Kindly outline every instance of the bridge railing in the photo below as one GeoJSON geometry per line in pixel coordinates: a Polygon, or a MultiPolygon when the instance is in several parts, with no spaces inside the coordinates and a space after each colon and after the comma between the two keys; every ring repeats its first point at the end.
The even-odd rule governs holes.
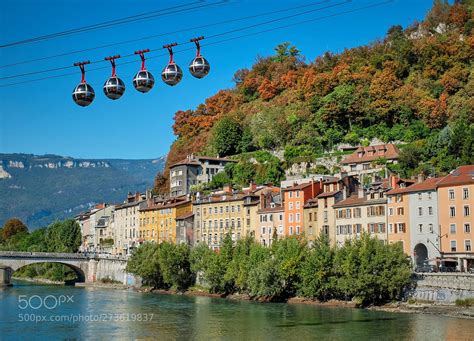
{"type": "Polygon", "coordinates": [[[91,252],[81,253],[65,253],[43,252],[30,252],[8,251],[0,251],[0,258],[28,258],[59,259],[80,259],[84,260],[97,259],[105,259],[127,261],[129,258],[122,256],[116,256],[91,252]]]}

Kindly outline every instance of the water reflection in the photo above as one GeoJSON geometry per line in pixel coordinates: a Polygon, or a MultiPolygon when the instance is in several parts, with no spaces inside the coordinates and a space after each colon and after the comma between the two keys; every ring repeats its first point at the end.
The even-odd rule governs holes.
{"type": "Polygon", "coordinates": [[[396,340],[402,339],[417,340],[462,339],[469,340],[474,334],[474,323],[470,320],[456,319],[432,315],[387,313],[345,308],[247,302],[234,301],[204,297],[191,297],[170,295],[143,294],[130,291],[107,289],[83,288],[22,284],[0,291],[0,327],[2,340],[19,339],[75,339],[79,340],[105,338],[112,340],[145,340],[168,339],[203,340],[216,339],[246,339],[250,340],[265,339],[337,339],[396,340]],[[153,314],[152,321],[135,321],[126,319],[122,321],[68,322],[48,322],[36,323],[19,321],[18,314],[26,312],[18,308],[18,295],[74,295],[74,303],[63,305],[53,311],[28,309],[26,313],[71,315],[118,314],[130,318],[134,314],[153,314]]]}

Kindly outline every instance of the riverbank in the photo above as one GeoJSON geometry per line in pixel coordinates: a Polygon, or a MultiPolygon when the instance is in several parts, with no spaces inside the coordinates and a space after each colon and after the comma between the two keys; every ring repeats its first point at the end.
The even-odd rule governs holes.
{"type": "Polygon", "coordinates": [[[64,281],[56,281],[48,279],[42,278],[35,278],[19,277],[13,276],[12,279],[20,281],[35,283],[42,284],[61,285],[66,285],[66,282],[64,281]]]}
{"type": "MultiPolygon", "coordinates": [[[[373,311],[414,314],[428,314],[467,319],[474,319],[474,307],[463,307],[454,305],[442,304],[437,304],[430,302],[419,302],[415,303],[399,302],[395,302],[377,306],[371,306],[360,309],[365,309],[373,311]]],[[[229,295],[217,294],[213,294],[201,289],[193,288],[184,292],[179,292],[175,290],[169,290],[146,288],[135,289],[136,291],[144,293],[149,293],[161,295],[173,295],[196,296],[219,298],[238,301],[253,301],[263,303],[272,303],[273,301],[264,297],[252,297],[246,294],[235,294],[229,295]]],[[[321,301],[298,297],[293,297],[281,303],[318,306],[323,307],[333,307],[359,309],[357,303],[352,301],[345,301],[337,300],[321,301]]]]}

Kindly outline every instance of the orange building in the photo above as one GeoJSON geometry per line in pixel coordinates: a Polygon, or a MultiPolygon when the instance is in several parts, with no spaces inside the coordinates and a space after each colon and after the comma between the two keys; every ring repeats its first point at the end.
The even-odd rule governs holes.
{"type": "Polygon", "coordinates": [[[321,182],[316,182],[312,181],[310,182],[292,186],[282,190],[284,194],[284,209],[285,213],[284,236],[299,235],[305,233],[304,224],[304,206],[307,201],[316,197],[322,190],[322,186],[321,182]]]}
{"type": "Polygon", "coordinates": [[[438,182],[438,206],[441,242],[441,250],[444,256],[456,261],[451,265],[456,265],[458,270],[464,271],[474,266],[474,256],[473,247],[474,235],[473,230],[474,220],[472,211],[474,208],[474,165],[467,165],[458,168],[438,182]]]}

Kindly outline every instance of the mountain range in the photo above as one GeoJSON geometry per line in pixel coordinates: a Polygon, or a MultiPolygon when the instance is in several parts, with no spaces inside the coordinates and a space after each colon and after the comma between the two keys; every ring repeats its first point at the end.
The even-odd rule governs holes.
{"type": "Polygon", "coordinates": [[[55,155],[9,154],[0,154],[0,227],[4,224],[7,219],[14,217],[20,218],[31,230],[48,224],[55,220],[71,217],[97,203],[103,202],[114,203],[123,202],[128,192],[143,191],[152,186],[155,175],[162,170],[167,156],[151,159],[134,160],[116,159],[80,159],[55,155]]]}

